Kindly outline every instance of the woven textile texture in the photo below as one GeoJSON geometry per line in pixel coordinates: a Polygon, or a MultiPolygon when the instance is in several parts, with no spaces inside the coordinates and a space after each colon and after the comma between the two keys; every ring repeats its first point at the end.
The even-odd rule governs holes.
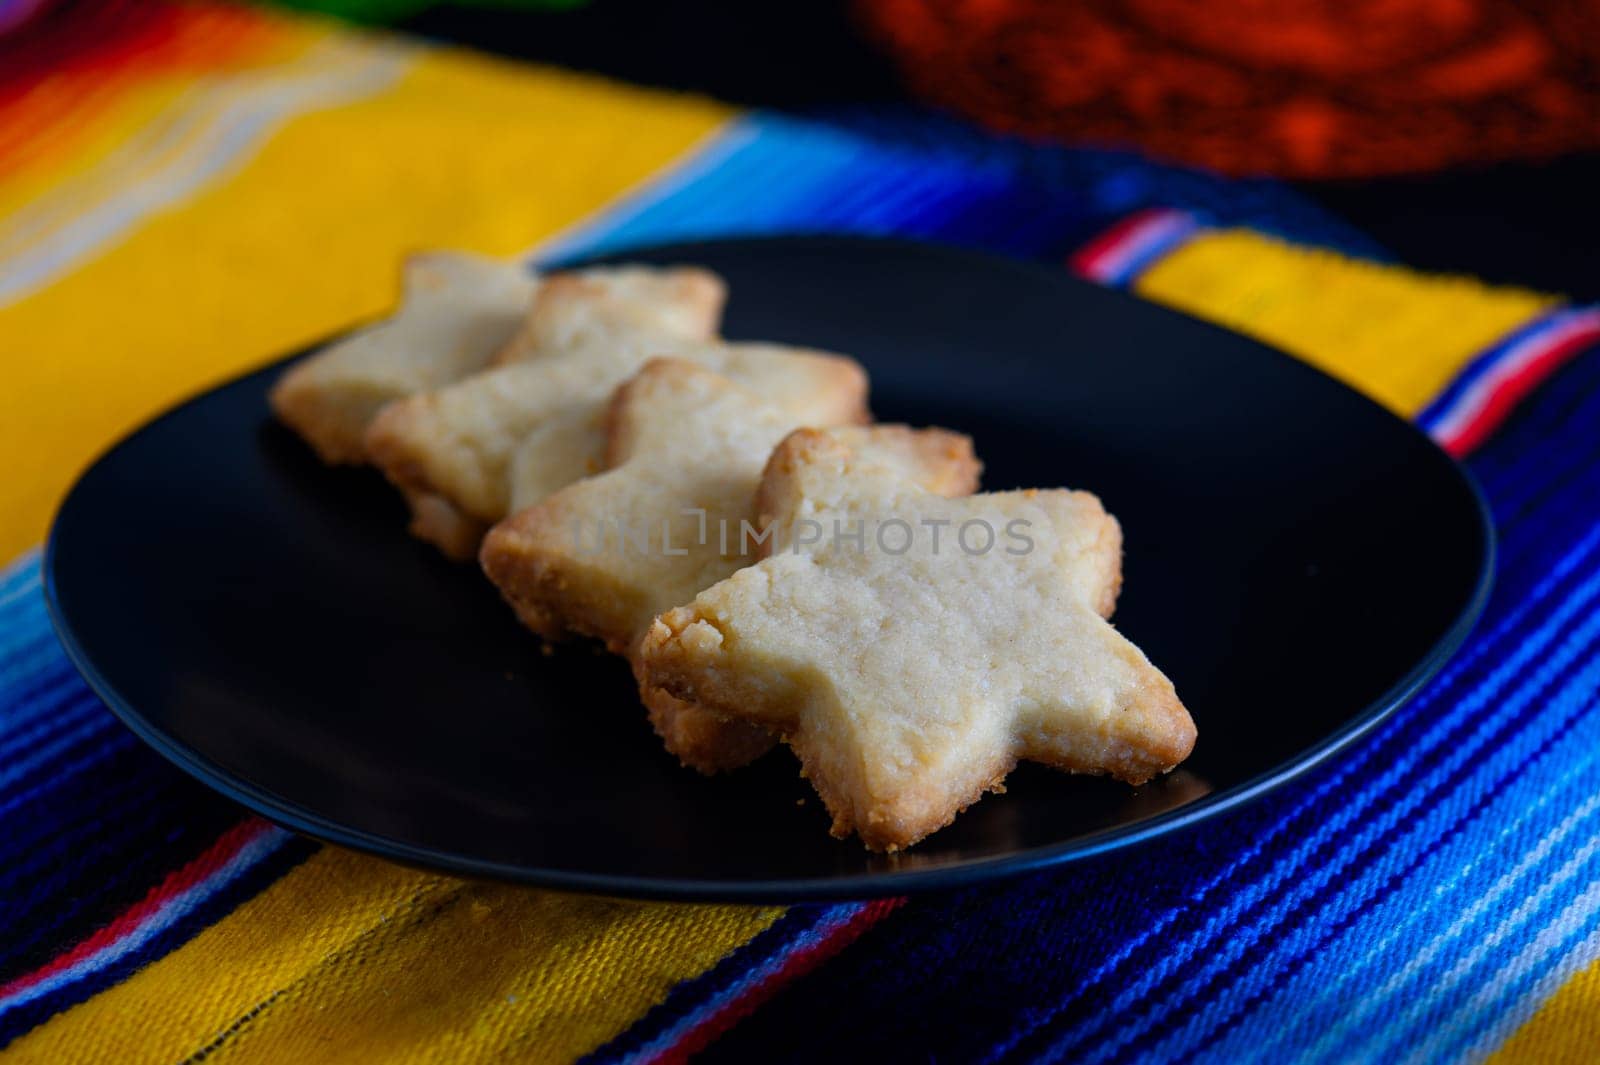
{"type": "Polygon", "coordinates": [[[1105,1060],[1585,1060],[1594,1037],[1600,929],[1600,724],[1599,315],[1555,297],[1414,272],[1286,188],[1155,165],[1128,154],[1027,145],[918,113],[876,111],[800,119],[755,113],[248,8],[107,2],[76,4],[71,24],[47,15],[0,49],[0,327],[7,378],[0,411],[0,701],[0,1043],[13,1060],[405,1061],[770,1059],[1105,1060]],[[97,450],[168,403],[391,307],[402,253],[442,245],[549,262],[569,254],[686,237],[821,230],[936,238],[1043,262],[1271,341],[1415,419],[1480,477],[1502,538],[1496,589],[1483,623],[1444,673],[1372,735],[1308,779],[1158,846],[1000,885],[929,898],[788,908],[638,904],[455,881],[297,838],[215,797],[141,746],[76,678],[48,628],[36,555],[54,502],[97,450]]]}

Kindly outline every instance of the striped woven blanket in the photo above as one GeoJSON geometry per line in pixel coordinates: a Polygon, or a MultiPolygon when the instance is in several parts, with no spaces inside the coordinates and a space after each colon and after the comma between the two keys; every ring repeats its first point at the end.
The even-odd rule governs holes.
{"type": "Polygon", "coordinates": [[[1122,155],[1002,141],[928,114],[868,112],[798,118],[750,112],[283,15],[206,3],[98,0],[0,41],[0,448],[0,906],[0,1043],[15,1061],[677,1060],[699,1051],[710,1059],[1052,1061],[1592,1060],[1600,1040],[1600,312],[1548,296],[1407,271],[1366,238],[1276,183],[1227,181],[1122,155]],[[1267,340],[1411,416],[1469,464],[1488,496],[1502,544],[1494,596],[1475,634],[1443,673],[1371,735],[1303,780],[1163,843],[994,886],[904,900],[781,908],[628,903],[452,880],[293,837],[214,796],[134,741],[73,674],[46,624],[35,551],[70,477],[108,441],[175,399],[387,309],[401,254],[433,245],[542,258],[687,237],[822,230],[927,237],[1038,259],[1267,340]]]}

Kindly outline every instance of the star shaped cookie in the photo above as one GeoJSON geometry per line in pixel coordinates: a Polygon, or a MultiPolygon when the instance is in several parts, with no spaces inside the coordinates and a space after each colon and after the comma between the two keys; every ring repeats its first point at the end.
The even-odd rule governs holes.
{"type": "Polygon", "coordinates": [[[1019,758],[1139,784],[1179,764],[1192,749],[1196,729],[1169,680],[1106,621],[1120,583],[1120,530],[1093,494],[1060,490],[1001,492],[948,500],[864,459],[847,442],[824,431],[801,429],[778,445],[763,477],[759,503],[777,535],[769,554],[655,620],[636,653],[642,682],[714,714],[774,730],[794,749],[833,818],[834,835],[856,833],[872,849],[903,849],[945,825],[986,791],[998,789],[1019,758]],[[835,526],[853,533],[859,521],[863,540],[835,535],[835,526]]]}
{"type": "Polygon", "coordinates": [[[866,376],[853,359],[775,344],[709,342],[668,334],[636,314],[620,314],[604,292],[577,279],[551,279],[537,292],[526,328],[512,348],[555,352],[529,357],[519,353],[490,369],[446,387],[414,395],[384,409],[368,431],[365,444],[375,463],[413,502],[413,531],[456,557],[470,556],[486,526],[604,467],[606,405],[614,389],[652,356],[667,354],[689,359],[752,387],[793,414],[797,424],[836,425],[866,420],[866,376]],[[453,522],[430,520],[415,504],[425,499],[433,515],[450,514],[453,522]]]}
{"type": "Polygon", "coordinates": [[[715,274],[699,267],[665,267],[625,266],[597,267],[548,275],[541,298],[533,302],[516,333],[492,361],[500,365],[588,347],[625,345],[662,338],[704,342],[716,338],[727,296],[726,284],[715,274]]]}
{"type": "Polygon", "coordinates": [[[360,463],[367,460],[362,436],[382,406],[413,393],[451,382],[483,368],[515,335],[526,314],[538,281],[524,266],[463,253],[433,252],[410,256],[404,264],[402,305],[395,315],[294,364],[278,381],[270,394],[273,410],[329,463],[360,463]]]}
{"type": "MultiPolygon", "coordinates": [[[[764,541],[755,505],[764,467],[775,445],[800,423],[795,413],[767,402],[746,386],[683,359],[655,358],[617,389],[605,420],[607,472],[575,482],[496,525],[485,539],[480,556],[484,569],[529,628],[551,639],[570,631],[601,639],[611,651],[629,657],[654,617],[754,561],[764,541]]],[[[880,463],[936,494],[964,494],[975,489],[979,468],[967,437],[941,430],[912,430],[901,425],[836,429],[866,462],[880,463]]],[[[724,721],[648,687],[642,694],[658,732],[682,761],[706,772],[742,765],[772,744],[765,728],[724,721]]],[[[787,376],[770,365],[749,377],[774,390],[766,375],[787,376]]]]}
{"type": "Polygon", "coordinates": [[[537,358],[602,337],[608,324],[701,342],[715,337],[727,291],[719,278],[700,268],[600,267],[552,277],[556,297],[529,307],[540,281],[524,266],[471,254],[439,251],[409,256],[402,269],[402,302],[397,314],[294,364],[276,384],[269,399],[277,416],[306,439],[326,462],[358,464],[367,460],[363,435],[382,407],[410,395],[457,381],[494,364],[537,358]],[[576,290],[582,297],[561,297],[576,290]]]}

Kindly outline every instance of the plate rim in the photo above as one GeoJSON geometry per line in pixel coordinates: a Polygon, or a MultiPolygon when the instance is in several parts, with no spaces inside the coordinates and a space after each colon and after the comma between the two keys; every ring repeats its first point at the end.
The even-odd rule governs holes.
{"type": "Polygon", "coordinates": [[[415,868],[463,877],[494,880],[559,891],[657,901],[767,904],[868,899],[960,888],[1065,866],[1174,833],[1242,806],[1316,768],[1375,728],[1444,668],[1480,620],[1492,590],[1499,547],[1492,512],[1473,474],[1413,423],[1330,374],[1267,343],[1129,293],[1091,284],[1047,265],[955,243],[851,234],[811,233],[633,244],[580,256],[560,256],[545,266],[562,268],[668,251],[690,261],[695,251],[734,246],[890,246],[949,255],[1082,285],[1103,295],[1135,303],[1144,310],[1176,316],[1276,356],[1359,398],[1431,448],[1473,503],[1483,544],[1472,593],[1448,626],[1402,677],[1333,732],[1240,785],[1204,796],[1131,825],[1111,827],[1083,836],[1006,855],[965,859],[931,869],[889,870],[819,880],[800,878],[748,880],[666,878],[529,867],[464,856],[347,827],[235,775],[147,720],[99,671],[79,641],[58,599],[56,565],[59,522],[89,475],[111,455],[156,424],[219,391],[298,359],[360,328],[362,324],[184,395],[106,445],[81,469],[55,507],[41,561],[43,591],[51,626],[71,664],[106,707],[144,743],[192,778],[248,810],[294,832],[415,868]]]}

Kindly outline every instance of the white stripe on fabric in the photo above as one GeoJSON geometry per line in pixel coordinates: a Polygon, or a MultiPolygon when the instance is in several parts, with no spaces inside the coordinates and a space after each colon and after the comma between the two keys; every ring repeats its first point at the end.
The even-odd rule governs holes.
{"type": "Polygon", "coordinates": [[[167,901],[149,914],[129,933],[69,967],[0,999],[0,1017],[19,1006],[76,982],[93,973],[106,968],[142,947],[205,901],[283,846],[292,837],[284,830],[269,826],[245,843],[229,860],[208,876],[167,901]]]}
{"type": "Polygon", "coordinates": [[[1479,1037],[1462,1051],[1462,1061],[1473,1063],[1484,1061],[1503,1045],[1562,987],[1575,975],[1600,960],[1600,928],[1597,928],[1567,953],[1523,993],[1515,997],[1484,1030],[1479,1037]]]}
{"type": "Polygon", "coordinates": [[[1558,346],[1578,336],[1600,330],[1600,309],[1573,314],[1513,346],[1458,399],[1435,423],[1431,430],[1434,436],[1443,440],[1454,439],[1480,414],[1504,383],[1516,376],[1524,367],[1558,346]]]}
{"type": "MultiPolygon", "coordinates": [[[[1155,988],[1183,956],[1203,948],[1220,935],[1236,936],[1239,930],[1230,924],[1234,915],[1256,903],[1293,875],[1321,844],[1355,820],[1369,806],[1395,788],[1425,755],[1453,738],[1455,733],[1489,704],[1507,682],[1540,655],[1570,619],[1580,613],[1600,590],[1600,573],[1587,578],[1534,632],[1520,639],[1513,652],[1476,688],[1433,725],[1420,741],[1401,754],[1385,772],[1352,797],[1351,802],[1293,850],[1240,889],[1224,910],[1202,924],[1179,949],[1166,951],[1117,999],[1118,1009],[1095,1020],[1109,1020],[1155,988]]],[[[1262,849],[1311,803],[1332,791],[1360,766],[1373,748],[1344,766],[1302,805],[1284,816],[1243,856],[1203,889],[1195,905],[1262,849]]],[[[1512,622],[1525,615],[1532,604],[1553,590],[1557,576],[1594,548],[1600,529],[1596,529],[1558,564],[1557,572],[1539,586],[1481,650],[1480,654],[1516,627],[1512,622]]],[[[1451,759],[1455,765],[1484,742],[1488,733],[1511,718],[1525,700],[1514,707],[1500,707],[1475,730],[1476,744],[1456,748],[1451,759]]],[[[1056,1046],[1062,1049],[1099,1025],[1092,1021],[1066,1032],[1056,1046]]],[[[1107,975],[1131,956],[1134,947],[1149,938],[1144,935],[1129,945],[1103,973],[1107,975]]],[[[1421,795],[1412,791],[1403,802],[1409,809],[1421,795]]],[[[1176,909],[1157,923],[1159,927],[1182,911],[1176,909]]],[[[1540,670],[1547,676],[1552,672],[1548,661],[1540,670]]],[[[1448,677],[1434,684],[1433,692],[1449,681],[1448,677]]],[[[1007,1043],[1013,1046],[1025,1036],[1024,1032],[1007,1043]]],[[[1416,708],[1426,704],[1426,697],[1417,699],[1416,708]]],[[[1576,653],[1567,640],[1568,657],[1576,653]]]]}
{"type": "Polygon", "coordinates": [[[205,79],[186,93],[173,112],[91,170],[57,187],[0,225],[0,307],[37,291],[79,262],[125,236],[151,215],[175,204],[243,165],[286,120],[301,112],[341,104],[375,92],[392,83],[418,53],[415,49],[342,39],[318,45],[296,64],[269,74],[245,73],[205,79]]]}

